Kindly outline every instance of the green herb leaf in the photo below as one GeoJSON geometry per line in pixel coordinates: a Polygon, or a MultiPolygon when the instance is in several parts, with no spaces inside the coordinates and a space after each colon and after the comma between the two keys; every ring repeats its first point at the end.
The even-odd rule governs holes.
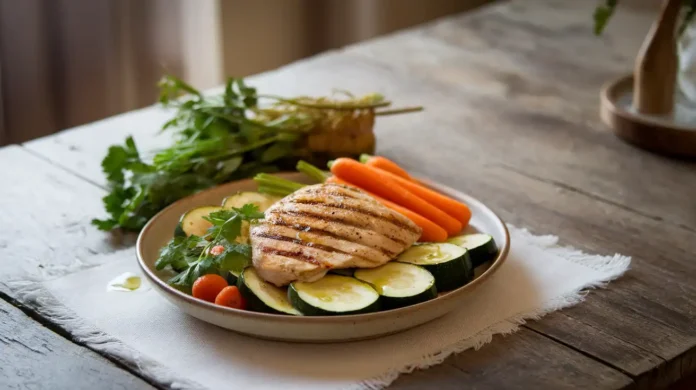
{"type": "Polygon", "coordinates": [[[264,213],[260,211],[257,205],[249,203],[244,205],[240,208],[233,208],[233,210],[237,212],[241,217],[244,220],[248,221],[262,219],[265,217],[264,213]]]}
{"type": "Polygon", "coordinates": [[[160,89],[160,95],[159,100],[161,104],[168,105],[173,100],[185,93],[188,93],[197,97],[200,99],[202,96],[199,91],[183,81],[171,75],[166,75],[159,81],[158,86],[160,89]]]}
{"type": "MultiPolygon", "coordinates": [[[[221,237],[225,239],[229,242],[233,242],[241,233],[241,224],[242,220],[239,215],[235,215],[223,223],[219,228],[217,234],[221,237]]],[[[216,227],[210,228],[214,230],[216,227]]]]}
{"type": "Polygon", "coordinates": [[[192,264],[184,271],[175,276],[168,281],[168,283],[182,289],[187,290],[191,288],[196,279],[207,274],[215,274],[219,273],[218,264],[210,257],[205,257],[200,260],[192,264]]]}
{"type": "Polygon", "coordinates": [[[189,260],[194,260],[199,257],[204,247],[200,244],[204,241],[200,237],[194,236],[190,236],[186,237],[175,237],[164,247],[160,251],[159,256],[155,264],[155,268],[158,270],[162,270],[167,266],[171,266],[176,269],[180,269],[188,266],[189,260]]]}
{"type": "Polygon", "coordinates": [[[606,0],[605,4],[596,8],[593,16],[594,20],[594,31],[595,35],[600,35],[603,31],[608,23],[614,12],[618,2],[618,0],[606,0]]]}
{"type": "Polygon", "coordinates": [[[263,153],[260,158],[262,163],[270,163],[282,158],[292,155],[294,148],[293,143],[287,142],[277,142],[268,147],[263,153]]]}
{"type": "Polygon", "coordinates": [[[232,244],[226,248],[224,253],[218,256],[217,262],[220,271],[232,271],[238,273],[251,264],[251,246],[244,244],[232,244]]]}
{"type": "Polygon", "coordinates": [[[104,220],[96,219],[92,219],[91,223],[95,226],[100,230],[104,231],[108,231],[112,230],[116,228],[118,224],[115,220],[109,219],[104,220]]]}

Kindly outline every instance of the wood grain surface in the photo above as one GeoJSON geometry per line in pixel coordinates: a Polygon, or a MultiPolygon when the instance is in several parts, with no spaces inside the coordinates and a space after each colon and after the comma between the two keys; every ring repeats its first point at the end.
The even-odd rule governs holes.
{"type": "Polygon", "coordinates": [[[7,389],[57,390],[62,389],[85,390],[101,389],[127,390],[154,389],[150,385],[116,366],[109,361],[88,349],[77,345],[38,324],[15,307],[0,299],[0,388],[7,389]]]}
{"type": "MultiPolygon", "coordinates": [[[[622,253],[633,257],[632,268],[623,278],[589,294],[585,303],[530,323],[515,335],[497,338],[479,351],[468,351],[447,359],[444,364],[400,378],[392,387],[405,389],[438,388],[662,388],[696,372],[696,226],[696,163],[664,158],[633,148],[614,137],[597,116],[601,84],[630,71],[635,55],[655,13],[625,5],[602,38],[591,35],[591,16],[594,2],[532,0],[499,4],[321,55],[251,78],[250,83],[271,94],[328,93],[335,86],[359,93],[377,90],[401,105],[422,104],[428,108],[422,114],[381,118],[377,122],[378,153],[390,157],[416,173],[467,192],[487,203],[507,222],[538,232],[560,235],[562,243],[590,252],[605,254],[622,253]]],[[[14,168],[0,171],[0,181],[19,183],[0,199],[4,212],[0,218],[0,274],[16,272],[12,257],[21,258],[25,268],[59,265],[115,249],[109,238],[88,226],[89,218],[101,215],[100,203],[104,182],[99,166],[107,147],[132,133],[144,151],[168,144],[167,136],[155,136],[168,114],[159,108],[147,108],[0,151],[0,164],[14,168]],[[22,246],[6,244],[16,238],[22,246]]]]}
{"type": "Polygon", "coordinates": [[[41,275],[48,278],[69,268],[91,263],[98,254],[111,252],[133,243],[133,239],[122,243],[119,237],[102,234],[90,224],[92,218],[102,212],[101,197],[105,195],[105,191],[75,176],[18,146],[8,146],[0,149],[0,181],[8,184],[2,188],[0,201],[0,289],[7,291],[2,283],[28,275],[41,275]]]}

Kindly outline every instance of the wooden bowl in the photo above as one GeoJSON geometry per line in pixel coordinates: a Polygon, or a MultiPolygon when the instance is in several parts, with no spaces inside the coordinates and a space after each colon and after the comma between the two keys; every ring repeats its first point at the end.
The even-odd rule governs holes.
{"type": "MultiPolygon", "coordinates": [[[[475,279],[463,287],[440,295],[435,299],[403,308],[360,315],[330,316],[294,316],[270,314],[239,310],[215,305],[192,297],[169,286],[165,281],[172,275],[156,270],[154,266],[159,251],[171,238],[181,215],[194,207],[220,204],[225,197],[240,191],[253,191],[258,186],[251,180],[243,180],[222,185],[180,200],[163,210],[150,220],[139,235],[136,247],[136,253],[139,265],[156,290],[181,310],[201,320],[241,333],[267,339],[298,342],[311,342],[320,343],[366,339],[399,332],[425,323],[440,317],[457,308],[462,297],[469,294],[497,271],[505,260],[510,247],[509,233],[503,221],[481,202],[467,195],[447,187],[424,181],[435,189],[467,203],[472,211],[471,229],[491,234],[499,248],[499,255],[490,264],[478,267],[475,279]]],[[[286,173],[278,175],[290,180],[308,182],[305,175],[297,173],[286,173]]]]}
{"type": "MultiPolygon", "coordinates": [[[[600,114],[602,119],[614,132],[620,138],[632,144],[647,150],[662,154],[679,157],[696,158],[696,124],[679,120],[679,111],[669,116],[661,116],[645,115],[635,112],[631,107],[631,101],[633,93],[633,76],[629,75],[606,84],[601,90],[601,108],[600,114]]],[[[677,111],[682,109],[678,106],[677,111]]]]}

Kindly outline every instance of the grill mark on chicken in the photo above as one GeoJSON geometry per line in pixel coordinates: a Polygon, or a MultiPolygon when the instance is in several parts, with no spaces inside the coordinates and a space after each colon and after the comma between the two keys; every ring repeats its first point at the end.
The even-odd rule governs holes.
{"type": "Polygon", "coordinates": [[[358,213],[365,215],[387,222],[414,233],[418,233],[418,230],[414,229],[411,225],[405,223],[392,216],[381,215],[368,210],[356,207],[352,207],[344,204],[335,204],[320,200],[313,200],[295,199],[294,203],[309,205],[321,205],[325,207],[341,209],[358,213]]]}
{"type": "MultiPolygon", "coordinates": [[[[315,234],[327,236],[332,238],[342,240],[356,244],[363,244],[361,241],[355,240],[348,236],[339,235],[328,231],[312,227],[307,225],[293,224],[287,223],[281,220],[275,220],[271,222],[272,224],[286,227],[298,230],[299,231],[310,231],[315,234]]],[[[399,252],[394,252],[382,247],[372,247],[390,258],[395,257],[399,252]]]]}
{"type": "Polygon", "coordinates": [[[368,198],[374,200],[372,197],[362,190],[352,186],[348,185],[341,184],[335,183],[325,183],[324,186],[326,187],[330,187],[339,188],[346,191],[351,192],[358,195],[359,196],[364,198],[368,198]]]}
{"type": "Polygon", "coordinates": [[[291,258],[313,264],[326,269],[331,269],[331,266],[328,265],[312,256],[309,256],[300,251],[286,251],[267,247],[263,247],[262,250],[263,253],[276,255],[291,258]]]}
{"type": "MultiPolygon", "coordinates": [[[[370,228],[367,225],[346,220],[343,219],[331,218],[325,216],[304,211],[279,210],[275,212],[278,215],[286,214],[298,217],[311,218],[321,220],[328,222],[340,224],[352,227],[361,229],[370,228]]],[[[411,244],[403,240],[388,234],[380,233],[385,237],[393,241],[402,245],[407,246],[411,244]]]]}
{"type": "Polygon", "coordinates": [[[265,238],[271,240],[281,241],[286,242],[290,242],[299,245],[317,249],[330,253],[338,253],[363,259],[370,261],[372,261],[372,259],[349,252],[344,251],[333,247],[312,242],[308,242],[281,235],[266,233],[254,233],[254,237],[265,238]]]}
{"type": "Polygon", "coordinates": [[[364,200],[358,197],[357,198],[354,194],[344,193],[346,192],[324,191],[312,190],[310,191],[306,191],[306,194],[317,195],[325,196],[326,195],[340,197],[351,198],[349,199],[364,200]]]}

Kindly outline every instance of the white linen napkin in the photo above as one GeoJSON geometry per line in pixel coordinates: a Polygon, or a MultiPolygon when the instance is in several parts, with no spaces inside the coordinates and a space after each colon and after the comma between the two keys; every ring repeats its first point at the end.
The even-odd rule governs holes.
{"type": "Polygon", "coordinates": [[[399,374],[440,363],[450,354],[481,346],[490,341],[493,334],[514,332],[525,319],[536,319],[549,312],[582,302],[584,289],[600,286],[624,273],[630,264],[630,258],[622,255],[606,256],[588,255],[572,249],[557,246],[557,236],[533,236],[525,230],[510,227],[512,245],[509,257],[496,275],[463,300],[458,309],[440,319],[401,333],[373,340],[325,345],[272,342],[241,335],[200,321],[181,312],[147,285],[135,292],[106,291],[107,282],[125,272],[140,273],[132,250],[117,252],[99,260],[105,264],[44,283],[44,293],[33,290],[33,298],[79,338],[91,346],[133,362],[144,375],[179,388],[200,387],[212,389],[380,389],[391,383],[399,374]]]}

